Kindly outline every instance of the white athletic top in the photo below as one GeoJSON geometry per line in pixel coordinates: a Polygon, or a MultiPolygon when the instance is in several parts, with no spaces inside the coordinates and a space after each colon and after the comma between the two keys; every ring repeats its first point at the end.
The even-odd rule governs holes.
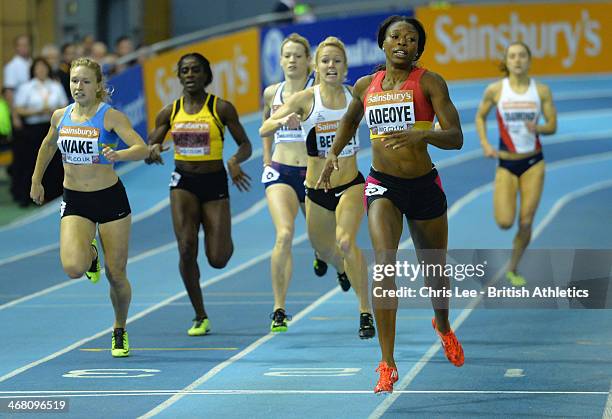
{"type": "Polygon", "coordinates": [[[540,116],[541,110],[541,101],[537,89],[535,79],[531,79],[527,91],[522,94],[517,93],[512,90],[508,78],[502,79],[502,89],[500,98],[497,105],[497,118],[500,135],[500,150],[503,150],[516,153],[526,153],[541,149],[541,145],[538,134],[529,132],[525,123],[527,121],[537,122],[540,116]]]}
{"type": "MultiPolygon", "coordinates": [[[[304,136],[301,127],[294,129],[290,129],[285,126],[283,126],[274,133],[274,144],[289,142],[304,142],[304,136]]],[[[281,82],[276,91],[272,102],[271,111],[271,115],[284,104],[282,98],[282,94],[286,81],[281,82]]],[[[306,87],[311,83],[310,78],[307,82],[306,87]]]]}
{"type": "MultiPolygon", "coordinates": [[[[309,156],[318,157],[326,157],[332,145],[341,118],[345,114],[352,99],[352,95],[347,86],[344,86],[346,104],[344,108],[340,109],[330,109],[324,106],[321,98],[320,89],[320,85],[316,85],[313,90],[314,96],[314,101],[313,108],[310,114],[302,123],[302,127],[306,141],[307,152],[309,156]]],[[[357,133],[344,148],[338,157],[347,157],[355,155],[359,149],[359,139],[357,133]]]]}

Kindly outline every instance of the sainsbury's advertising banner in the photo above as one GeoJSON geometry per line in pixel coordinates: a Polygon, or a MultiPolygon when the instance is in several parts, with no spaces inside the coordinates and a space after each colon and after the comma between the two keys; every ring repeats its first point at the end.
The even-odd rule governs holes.
{"type": "Polygon", "coordinates": [[[192,52],[197,52],[203,55],[210,61],[213,74],[213,82],[206,90],[233,103],[240,115],[258,111],[260,102],[259,45],[259,31],[256,27],[209,39],[173,50],[148,59],[144,64],[144,81],[147,103],[147,108],[149,127],[153,127],[156,114],[166,105],[181,96],[182,88],[176,74],[178,60],[182,55],[192,52]]]}
{"type": "Polygon", "coordinates": [[[505,48],[510,41],[520,40],[529,45],[533,55],[531,70],[533,74],[570,74],[608,72],[612,71],[612,28],[609,23],[612,19],[612,2],[593,3],[576,2],[572,3],[538,3],[503,5],[467,5],[451,6],[445,9],[426,7],[416,8],[416,16],[424,25],[428,34],[426,50],[421,60],[423,65],[450,80],[493,77],[501,75],[498,69],[505,48]]]}
{"type": "MultiPolygon", "coordinates": [[[[329,36],[335,36],[341,39],[346,46],[347,50],[349,71],[347,77],[347,83],[352,85],[359,77],[371,73],[375,66],[384,62],[384,54],[377,46],[377,30],[380,23],[391,14],[384,13],[382,14],[372,14],[340,19],[332,19],[322,20],[312,23],[289,25],[277,27],[263,28],[261,34],[261,72],[263,86],[283,81],[283,74],[279,63],[280,55],[280,46],[284,38],[294,32],[303,36],[310,42],[313,55],[318,44],[329,36]]],[[[395,14],[411,16],[412,10],[398,10],[395,14]]]]}

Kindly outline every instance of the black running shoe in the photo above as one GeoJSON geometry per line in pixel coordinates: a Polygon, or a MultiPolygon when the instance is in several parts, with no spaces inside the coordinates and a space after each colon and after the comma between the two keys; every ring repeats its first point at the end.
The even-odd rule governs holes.
{"type": "Polygon", "coordinates": [[[325,275],[327,271],[328,267],[327,263],[323,260],[319,259],[317,254],[315,251],[315,258],[313,262],[313,266],[315,274],[319,277],[321,277],[325,275]]]}
{"type": "Polygon", "coordinates": [[[291,316],[286,314],[284,309],[280,308],[273,312],[270,316],[272,322],[270,328],[271,332],[287,332],[288,328],[287,322],[291,320],[291,316]]]}
{"type": "Polygon", "coordinates": [[[375,337],[375,329],[372,315],[369,313],[361,313],[360,318],[359,338],[364,339],[369,339],[375,337]]]}
{"type": "Polygon", "coordinates": [[[347,273],[338,273],[337,276],[338,282],[341,288],[344,292],[346,292],[351,288],[351,284],[346,274],[347,273]]]}

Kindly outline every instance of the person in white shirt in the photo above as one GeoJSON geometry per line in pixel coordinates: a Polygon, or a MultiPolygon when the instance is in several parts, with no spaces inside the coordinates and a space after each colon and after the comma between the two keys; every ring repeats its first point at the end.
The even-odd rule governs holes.
{"type": "MultiPolygon", "coordinates": [[[[15,48],[15,56],[5,65],[3,73],[3,86],[5,90],[5,97],[12,109],[13,106],[14,94],[18,87],[30,79],[30,70],[31,62],[30,54],[31,50],[30,45],[30,38],[26,35],[20,35],[15,38],[14,44],[15,48]]],[[[13,126],[15,130],[21,129],[22,123],[19,117],[13,111],[12,118],[13,126]]]]}
{"type": "MultiPolygon", "coordinates": [[[[31,66],[30,75],[31,79],[18,87],[14,99],[14,111],[23,120],[23,129],[15,138],[13,149],[13,162],[11,170],[12,181],[11,190],[15,201],[23,206],[30,205],[29,195],[36,158],[42,140],[49,129],[49,121],[54,110],[67,106],[68,101],[61,84],[51,78],[51,68],[48,62],[42,58],[36,58],[31,66]]],[[[52,160],[47,171],[43,182],[46,194],[45,200],[48,201],[62,194],[62,185],[63,173],[62,162],[58,152],[52,160]]]]}
{"type": "Polygon", "coordinates": [[[61,56],[59,48],[54,44],[49,43],[43,46],[39,55],[43,58],[48,62],[51,67],[51,72],[50,77],[59,81],[59,72],[60,60],[61,56]]]}

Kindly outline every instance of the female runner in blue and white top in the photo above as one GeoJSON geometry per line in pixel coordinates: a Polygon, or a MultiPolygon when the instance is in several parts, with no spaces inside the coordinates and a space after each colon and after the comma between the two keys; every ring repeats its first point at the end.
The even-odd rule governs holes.
{"type": "Polygon", "coordinates": [[[40,147],[32,180],[30,196],[38,205],[44,200],[44,190],[41,180],[49,162],[59,147],[64,165],[63,198],[60,211],[60,255],[63,269],[70,278],[79,278],[84,274],[93,282],[98,282],[101,270],[95,238],[97,225],[102,245],[106,275],[110,284],[111,299],[115,314],[114,331],[112,337],[112,356],[117,357],[129,356],[129,342],[125,328],[131,296],[131,288],[126,273],[128,246],[131,223],[131,210],[125,190],[112,166],[115,161],[140,160],[149,156],[149,150],[142,139],[133,129],[127,117],[104,102],[106,95],[99,63],[87,58],[80,58],[72,62],[70,73],[70,87],[75,103],[53,112],[50,128],[40,147]],[[119,137],[128,145],[127,149],[115,151],[119,137]]]}
{"type": "Polygon", "coordinates": [[[356,238],[364,212],[363,202],[364,178],[357,168],[356,154],[359,149],[359,142],[356,135],[339,156],[339,170],[334,173],[331,179],[331,187],[326,190],[314,188],[334,138],[338,124],[347,109],[352,97],[349,87],[342,85],[348,70],[345,46],[338,38],[329,37],[319,44],[315,54],[316,85],[295,94],[264,123],[260,130],[260,135],[269,135],[285,125],[295,125],[300,122],[305,135],[308,158],[306,176],[306,217],[309,237],[313,246],[321,258],[332,263],[339,273],[346,273],[350,282],[345,290],[352,284],[359,300],[360,320],[359,335],[362,339],[373,338],[375,331],[368,300],[366,263],[361,250],[357,247],[356,238]]]}
{"type": "MultiPolygon", "coordinates": [[[[282,126],[272,134],[262,135],[263,147],[263,166],[262,182],[265,186],[266,197],[271,217],[275,227],[276,235],[275,242],[271,257],[271,278],[274,297],[274,310],[272,314],[271,332],[286,332],[289,316],[285,313],[286,297],[293,270],[293,262],[291,250],[296,216],[300,209],[305,210],[304,205],[305,195],[304,182],[306,171],[306,148],[302,130],[299,123],[282,126]],[[272,153],[272,142],[275,148],[272,153]]],[[[297,33],[291,33],[280,45],[280,64],[285,78],[283,82],[268,86],[264,91],[263,98],[264,103],[263,116],[264,121],[295,94],[305,89],[311,81],[309,77],[311,70],[311,54],[309,41],[297,33]]],[[[315,259],[315,273],[320,276],[324,274],[327,267],[322,260],[315,259]]]]}
{"type": "Polygon", "coordinates": [[[506,277],[513,286],[521,286],[526,284],[525,279],[517,273],[519,261],[530,241],[533,220],[540,200],[543,188],[545,168],[539,135],[555,134],[557,125],[556,111],[549,87],[529,77],[531,54],[529,47],[521,42],[514,42],[507,47],[501,67],[506,77],[489,85],[485,90],[483,98],[476,115],[476,125],[484,155],[490,158],[499,157],[499,165],[496,171],[494,193],[494,213],[496,222],[501,229],[508,229],[512,227],[516,214],[517,196],[520,192],[519,227],[513,243],[513,250],[506,277]],[[486,118],[492,107],[497,107],[497,119],[500,137],[499,151],[494,150],[487,139],[486,118]],[[544,116],[545,124],[538,124],[540,115],[544,116]]]}

